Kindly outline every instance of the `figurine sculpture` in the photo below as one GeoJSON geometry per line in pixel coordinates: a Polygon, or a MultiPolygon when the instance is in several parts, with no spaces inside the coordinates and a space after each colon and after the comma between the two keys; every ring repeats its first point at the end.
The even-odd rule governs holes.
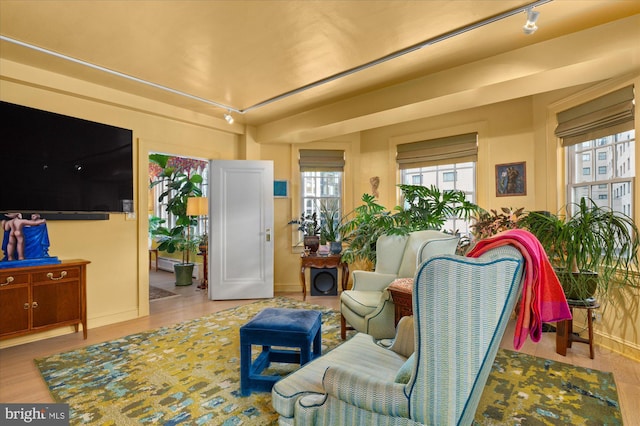
{"type": "Polygon", "coordinates": [[[2,246],[5,256],[3,260],[13,261],[15,260],[36,259],[48,257],[49,240],[45,220],[41,218],[39,214],[32,214],[30,219],[23,219],[21,213],[7,213],[1,223],[4,236],[2,246]]]}

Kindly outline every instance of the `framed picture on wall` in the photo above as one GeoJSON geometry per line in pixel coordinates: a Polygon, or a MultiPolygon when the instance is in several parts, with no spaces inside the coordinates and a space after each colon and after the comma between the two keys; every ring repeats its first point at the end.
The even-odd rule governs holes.
{"type": "Polygon", "coordinates": [[[496,167],[496,196],[522,196],[526,195],[526,162],[515,162],[517,163],[497,164],[496,167]]]}
{"type": "Polygon", "coordinates": [[[274,180],[274,197],[277,198],[284,198],[288,197],[288,181],[286,180],[274,180]]]}

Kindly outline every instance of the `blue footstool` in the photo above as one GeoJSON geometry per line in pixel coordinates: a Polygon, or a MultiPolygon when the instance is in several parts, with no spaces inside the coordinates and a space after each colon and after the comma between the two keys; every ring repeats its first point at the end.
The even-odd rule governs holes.
{"type": "Polygon", "coordinates": [[[240,328],[241,382],[241,396],[247,396],[254,391],[270,392],[273,384],[279,380],[280,376],[261,375],[262,371],[272,362],[291,363],[299,363],[301,366],[321,355],[321,313],[317,311],[300,309],[278,308],[266,308],[240,328]],[[253,363],[251,355],[252,345],[262,345],[262,351],[253,363]],[[299,351],[287,349],[273,349],[272,346],[287,348],[299,348],[299,351]]]}

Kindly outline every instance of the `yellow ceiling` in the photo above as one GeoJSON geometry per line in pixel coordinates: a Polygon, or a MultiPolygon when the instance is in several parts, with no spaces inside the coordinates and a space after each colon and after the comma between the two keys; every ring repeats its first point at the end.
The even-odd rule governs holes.
{"type": "MultiPolygon", "coordinates": [[[[256,126],[264,141],[302,141],[334,134],[340,122],[349,124],[341,132],[373,126],[362,121],[372,114],[403,107],[403,114],[434,98],[430,91],[443,89],[437,86],[417,83],[460,72],[456,93],[464,92],[465,66],[482,63],[491,57],[505,62],[505,76],[490,73],[468,83],[476,89],[537,72],[536,67],[549,71],[569,64],[550,64],[547,57],[528,61],[510,55],[583,30],[640,13],[640,1],[587,0],[583,1],[557,0],[537,6],[539,31],[530,36],[523,34],[524,12],[439,42],[384,63],[256,108],[260,103],[449,32],[529,4],[533,0],[381,1],[288,1],[284,0],[230,1],[178,1],[163,0],[112,1],[0,0],[0,34],[4,37],[51,51],[190,95],[186,97],[43,53],[3,39],[0,43],[0,58],[33,66],[114,88],[220,118],[226,110],[205,101],[248,112],[234,115],[239,122],[256,126]],[[310,114],[322,110],[335,117],[324,120],[310,114]],[[369,110],[372,102],[379,102],[380,107],[369,110]]],[[[398,119],[380,116],[375,119],[382,124],[398,119]]],[[[639,43],[638,32],[629,34],[639,43]]],[[[537,91],[548,90],[544,83],[537,91]]],[[[563,51],[548,54],[565,55],[563,51]]],[[[592,78],[603,78],[601,72],[592,78]]]]}

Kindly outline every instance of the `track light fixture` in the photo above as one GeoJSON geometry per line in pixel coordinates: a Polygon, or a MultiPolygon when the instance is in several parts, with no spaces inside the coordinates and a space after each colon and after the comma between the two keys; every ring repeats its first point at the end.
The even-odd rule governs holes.
{"type": "Polygon", "coordinates": [[[525,10],[527,15],[527,20],[523,28],[523,32],[528,35],[533,34],[538,28],[536,22],[539,16],[539,12],[533,11],[532,7],[525,10]]]}
{"type": "Polygon", "coordinates": [[[234,119],[230,113],[230,112],[226,113],[224,115],[225,120],[229,123],[227,124],[232,124],[234,123],[234,119]]]}

